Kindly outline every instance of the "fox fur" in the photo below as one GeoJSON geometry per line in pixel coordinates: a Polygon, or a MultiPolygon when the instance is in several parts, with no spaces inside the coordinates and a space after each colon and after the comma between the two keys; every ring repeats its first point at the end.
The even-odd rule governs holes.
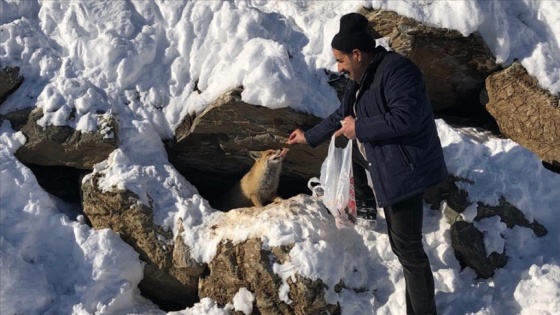
{"type": "Polygon", "coordinates": [[[255,207],[262,207],[271,202],[275,202],[282,199],[277,195],[277,191],[283,160],[289,150],[285,148],[281,150],[250,151],[250,156],[256,161],[251,169],[243,176],[241,180],[237,183],[217,201],[214,207],[219,210],[226,211],[236,208],[257,206],[255,207]]]}

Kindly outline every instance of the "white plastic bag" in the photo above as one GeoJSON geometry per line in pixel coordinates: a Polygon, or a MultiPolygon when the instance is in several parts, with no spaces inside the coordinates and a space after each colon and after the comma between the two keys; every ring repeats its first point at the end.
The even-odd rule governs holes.
{"type": "MultiPolygon", "coordinates": [[[[354,187],[354,179],[352,169],[352,141],[348,141],[346,148],[335,148],[335,137],[333,136],[330,143],[327,157],[322,165],[319,182],[323,192],[323,203],[335,218],[337,228],[344,228],[353,227],[356,221],[357,215],[354,187]]],[[[318,187],[316,186],[312,189],[315,194],[318,187]]]]}

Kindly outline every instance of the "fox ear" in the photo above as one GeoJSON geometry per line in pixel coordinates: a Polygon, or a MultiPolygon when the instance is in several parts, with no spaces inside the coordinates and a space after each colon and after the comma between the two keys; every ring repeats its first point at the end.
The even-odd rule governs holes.
{"type": "Polygon", "coordinates": [[[249,155],[255,160],[257,160],[261,158],[262,154],[262,152],[260,151],[249,151],[249,155]]]}

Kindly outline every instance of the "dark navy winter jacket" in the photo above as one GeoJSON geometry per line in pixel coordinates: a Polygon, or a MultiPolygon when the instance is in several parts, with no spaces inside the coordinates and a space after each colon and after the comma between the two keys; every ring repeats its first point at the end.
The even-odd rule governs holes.
{"type": "Polygon", "coordinates": [[[381,47],[377,47],[373,59],[360,83],[352,81],[347,85],[341,106],[333,113],[304,134],[307,142],[313,148],[327,140],[341,127],[340,122],[346,116],[357,116],[355,124],[357,139],[364,144],[371,177],[377,201],[379,207],[385,207],[423,192],[428,188],[441,182],[447,177],[447,170],[440,141],[437,132],[429,98],[421,72],[411,60],[397,53],[387,51],[381,47]],[[356,115],[354,115],[353,107],[355,102],[356,115]]]}

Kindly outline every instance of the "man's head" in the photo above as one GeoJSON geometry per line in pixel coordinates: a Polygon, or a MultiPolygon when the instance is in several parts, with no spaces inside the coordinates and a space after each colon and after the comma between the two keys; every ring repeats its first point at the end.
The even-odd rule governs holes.
{"type": "Polygon", "coordinates": [[[356,81],[360,79],[372,57],[372,53],[375,48],[375,40],[368,30],[368,20],[363,15],[356,13],[350,13],[341,17],[339,33],[334,36],[331,44],[334,56],[338,64],[338,71],[347,74],[351,80],[356,81]]]}

